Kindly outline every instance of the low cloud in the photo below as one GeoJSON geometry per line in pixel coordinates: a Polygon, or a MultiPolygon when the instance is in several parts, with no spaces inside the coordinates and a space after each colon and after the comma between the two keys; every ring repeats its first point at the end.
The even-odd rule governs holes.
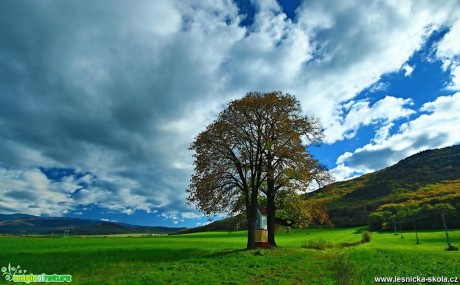
{"type": "Polygon", "coordinates": [[[4,213],[26,213],[36,215],[61,216],[73,208],[74,202],[70,195],[77,187],[78,182],[71,179],[59,182],[55,182],[49,181],[45,175],[37,169],[12,169],[0,168],[0,181],[1,185],[0,190],[0,211],[4,213]]]}
{"type": "Polygon", "coordinates": [[[115,223],[119,221],[116,220],[103,218],[99,219],[104,222],[112,222],[115,223]]]}
{"type": "Polygon", "coordinates": [[[406,64],[403,65],[401,69],[404,71],[404,76],[408,77],[411,76],[412,72],[414,71],[414,67],[406,63],[406,64]]]}
{"type": "Polygon", "coordinates": [[[415,113],[415,111],[409,108],[413,103],[411,99],[404,99],[391,96],[386,96],[386,97],[376,102],[372,106],[369,101],[369,100],[353,101],[341,105],[341,113],[345,113],[347,115],[341,115],[342,119],[340,123],[331,127],[326,130],[326,143],[333,143],[338,140],[349,139],[353,138],[360,127],[378,124],[383,124],[387,125],[394,121],[411,115],[415,113]]]}
{"type": "Polygon", "coordinates": [[[348,179],[355,173],[362,174],[378,170],[396,163],[400,160],[421,151],[429,149],[449,146],[460,143],[460,134],[459,130],[460,122],[460,93],[457,92],[451,96],[440,96],[435,101],[426,103],[420,108],[418,117],[406,123],[402,124],[397,132],[390,136],[380,137],[373,140],[373,142],[355,150],[354,152],[346,152],[337,159],[337,167],[332,171],[338,180],[348,179]]]}

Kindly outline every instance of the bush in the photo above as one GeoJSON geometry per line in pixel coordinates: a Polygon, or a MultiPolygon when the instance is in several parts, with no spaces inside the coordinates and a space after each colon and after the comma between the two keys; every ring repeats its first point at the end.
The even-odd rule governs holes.
{"type": "Polygon", "coordinates": [[[339,248],[348,247],[356,246],[362,243],[362,241],[357,241],[359,242],[346,242],[338,244],[338,246],[339,248]]]}
{"type": "Polygon", "coordinates": [[[303,248],[315,249],[322,250],[329,248],[333,248],[335,246],[329,242],[323,240],[319,240],[317,241],[308,241],[308,243],[304,245],[300,246],[303,248]]]}
{"type": "Polygon", "coordinates": [[[366,243],[370,242],[371,238],[371,236],[369,232],[370,231],[365,231],[362,235],[361,243],[366,243]]]}
{"type": "Polygon", "coordinates": [[[374,231],[379,231],[383,229],[383,224],[387,222],[388,218],[392,215],[392,213],[388,211],[383,211],[385,212],[377,212],[371,213],[368,217],[368,222],[369,230],[374,231]]]}

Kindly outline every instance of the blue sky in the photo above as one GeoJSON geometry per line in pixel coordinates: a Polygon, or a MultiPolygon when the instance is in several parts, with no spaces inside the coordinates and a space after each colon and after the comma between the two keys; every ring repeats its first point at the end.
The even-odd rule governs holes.
{"type": "Polygon", "coordinates": [[[110,220],[134,224],[191,227],[205,223],[208,219],[193,208],[185,205],[187,184],[193,171],[193,159],[188,147],[194,137],[210,123],[229,100],[242,97],[246,92],[279,90],[295,95],[301,102],[304,112],[319,117],[325,130],[323,146],[308,148],[328,167],[337,180],[344,180],[389,166],[410,155],[426,149],[449,146],[460,143],[460,3],[456,1],[336,1],[133,1],[19,1],[0,1],[0,142],[0,214],[21,213],[46,216],[62,216],[110,220]]]}

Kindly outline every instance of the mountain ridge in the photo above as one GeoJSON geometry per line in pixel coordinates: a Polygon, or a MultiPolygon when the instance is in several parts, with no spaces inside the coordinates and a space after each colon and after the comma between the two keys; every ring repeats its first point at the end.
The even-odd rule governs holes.
{"type": "Polygon", "coordinates": [[[18,213],[8,215],[0,213],[0,234],[52,234],[63,233],[68,230],[70,235],[97,235],[120,234],[140,233],[151,234],[166,234],[175,233],[185,228],[164,227],[158,226],[144,226],[98,220],[64,217],[43,217],[18,213]]]}

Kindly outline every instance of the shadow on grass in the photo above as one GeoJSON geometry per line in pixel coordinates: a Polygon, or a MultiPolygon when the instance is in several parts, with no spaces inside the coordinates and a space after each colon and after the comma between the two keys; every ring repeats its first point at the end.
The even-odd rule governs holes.
{"type": "Polygon", "coordinates": [[[29,254],[20,252],[6,255],[0,254],[0,260],[4,260],[27,269],[31,272],[65,272],[72,274],[86,267],[97,267],[101,266],[106,267],[110,264],[131,263],[144,263],[155,264],[165,262],[175,262],[183,260],[202,258],[206,258],[210,256],[211,251],[187,248],[186,249],[154,248],[124,249],[105,249],[101,250],[83,251],[49,252],[36,252],[29,254]]]}
{"type": "Polygon", "coordinates": [[[322,250],[334,248],[339,248],[352,247],[367,243],[369,243],[371,239],[371,234],[367,231],[363,232],[362,233],[362,237],[360,241],[352,242],[345,242],[337,244],[333,244],[328,241],[320,240],[314,241],[310,241],[304,245],[301,246],[302,248],[322,250]]]}
{"type": "Polygon", "coordinates": [[[211,258],[218,257],[222,257],[237,254],[242,252],[246,252],[250,251],[250,250],[242,248],[243,249],[224,249],[220,251],[212,253],[207,255],[207,257],[211,258]]]}

